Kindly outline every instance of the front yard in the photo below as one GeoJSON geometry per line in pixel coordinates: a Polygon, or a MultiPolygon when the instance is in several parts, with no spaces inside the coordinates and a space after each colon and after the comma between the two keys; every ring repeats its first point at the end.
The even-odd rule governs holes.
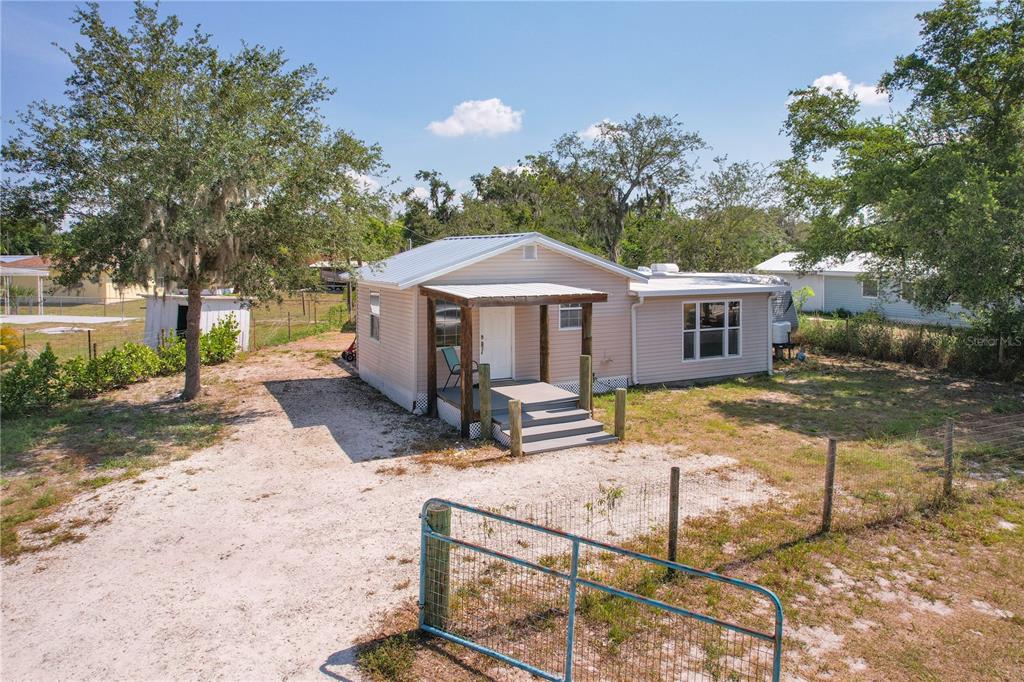
{"type": "MultiPolygon", "coordinates": [[[[682,562],[761,582],[781,595],[786,611],[786,674],[805,679],[1012,679],[1024,663],[1018,644],[1024,635],[1024,598],[1018,584],[1024,565],[1024,490],[1013,471],[1002,484],[975,486],[961,476],[956,503],[925,506],[917,494],[897,498],[881,493],[932,486],[938,474],[915,435],[952,415],[1024,412],[1021,388],[889,365],[828,357],[763,377],[699,388],[630,390],[627,443],[513,459],[497,448],[464,443],[438,423],[408,415],[354,378],[337,359],[349,337],[334,333],[255,353],[206,371],[204,397],[190,406],[171,401],[179,378],[159,379],[39,417],[3,424],[3,665],[17,679],[107,677],[354,678],[358,641],[406,632],[415,621],[419,504],[433,495],[491,507],[534,505],[663,482],[676,463],[702,499],[692,499],[680,542],[682,562]],[[840,438],[835,533],[817,536],[826,435],[840,438]],[[726,509],[712,498],[753,484],[771,495],[752,495],[726,509]]],[[[395,678],[503,676],[498,663],[413,639],[393,639],[366,659],[395,678]]],[[[631,540],[640,549],[664,554],[664,536],[651,532],[631,540]]],[[[655,587],[667,598],[685,598],[680,586],[668,581],[655,587]]],[[[598,417],[611,420],[611,398],[596,399],[598,417]]],[[[620,579],[648,585],[647,576],[624,571],[620,579]]],[[[629,632],[630,621],[605,623],[629,632]]]]}

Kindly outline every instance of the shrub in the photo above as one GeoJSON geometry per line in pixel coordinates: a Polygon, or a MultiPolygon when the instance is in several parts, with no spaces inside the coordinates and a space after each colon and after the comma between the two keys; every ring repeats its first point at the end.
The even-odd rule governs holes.
{"type": "Polygon", "coordinates": [[[234,357],[237,351],[240,329],[233,313],[229,314],[213,325],[208,333],[201,336],[200,341],[200,349],[201,363],[207,365],[220,364],[234,357]]]}
{"type": "Polygon", "coordinates": [[[26,359],[20,360],[0,377],[0,401],[4,417],[16,416],[38,409],[43,409],[58,403],[67,398],[67,391],[62,380],[60,364],[48,343],[43,352],[31,362],[26,359]]]}
{"type": "Polygon", "coordinates": [[[0,363],[5,363],[13,361],[17,359],[22,346],[19,336],[13,327],[8,326],[0,327],[0,363]]]}
{"type": "Polygon", "coordinates": [[[158,373],[162,375],[174,374],[183,371],[185,367],[185,339],[176,335],[171,335],[163,340],[160,344],[157,350],[158,359],[160,364],[158,373]]]}

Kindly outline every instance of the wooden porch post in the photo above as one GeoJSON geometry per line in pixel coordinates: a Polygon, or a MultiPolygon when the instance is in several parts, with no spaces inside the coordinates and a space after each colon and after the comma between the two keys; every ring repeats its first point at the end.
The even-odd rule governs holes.
{"type": "Polygon", "coordinates": [[[550,384],[549,345],[549,324],[548,305],[540,305],[540,332],[539,345],[540,361],[540,381],[550,384]]]}
{"type": "Polygon", "coordinates": [[[474,337],[472,325],[472,309],[468,306],[460,306],[460,323],[461,327],[460,346],[461,415],[461,436],[467,439],[470,435],[470,426],[473,416],[472,354],[473,356],[474,337]]]}
{"type": "Polygon", "coordinates": [[[427,355],[427,407],[426,411],[429,416],[437,416],[437,369],[436,346],[436,303],[433,298],[427,297],[426,331],[427,355]]]}
{"type": "Polygon", "coordinates": [[[593,303],[589,302],[582,303],[582,332],[581,355],[592,356],[592,317],[593,303]]]}

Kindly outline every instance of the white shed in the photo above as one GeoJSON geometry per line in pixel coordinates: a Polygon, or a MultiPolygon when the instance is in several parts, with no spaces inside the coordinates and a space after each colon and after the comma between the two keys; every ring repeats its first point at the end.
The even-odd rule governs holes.
{"type": "MultiPolygon", "coordinates": [[[[146,297],[145,343],[154,348],[159,344],[160,339],[175,333],[185,334],[188,307],[186,295],[150,295],[146,297]]],[[[245,301],[237,296],[227,295],[203,295],[200,328],[202,333],[206,333],[221,319],[233,314],[240,329],[238,343],[241,350],[249,350],[250,312],[245,301]]]]}

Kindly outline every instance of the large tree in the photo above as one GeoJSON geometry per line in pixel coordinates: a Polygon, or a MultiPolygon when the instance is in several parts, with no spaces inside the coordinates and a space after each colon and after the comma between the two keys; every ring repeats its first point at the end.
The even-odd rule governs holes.
{"type": "Polygon", "coordinates": [[[0,188],[0,251],[5,254],[49,254],[52,250],[57,232],[60,226],[60,211],[46,196],[30,185],[20,185],[12,183],[9,179],[4,179],[0,188]]]}
{"type": "Polygon", "coordinates": [[[156,7],[136,3],[132,24],[124,31],[104,21],[96,3],[77,9],[73,17],[83,40],[65,51],[74,68],[66,83],[66,103],[35,103],[21,115],[20,130],[2,150],[7,170],[40,180],[66,209],[71,228],[57,250],[56,259],[66,284],[104,269],[116,283],[158,284],[188,290],[185,400],[199,393],[199,319],[204,288],[234,286],[241,294],[263,299],[303,277],[308,265],[338,240],[336,232],[349,224],[346,214],[361,211],[359,174],[376,172],[380,165],[380,150],[326,125],[318,108],[332,93],[311,64],[291,69],[281,51],[245,44],[235,55],[222,55],[203,32],[180,35],[181,23],[175,16],[159,17],[156,7]]]}
{"type": "Polygon", "coordinates": [[[698,134],[686,131],[676,117],[638,114],[624,123],[604,122],[597,125],[596,134],[588,140],[575,133],[566,134],[556,142],[549,158],[576,191],[589,232],[611,260],[618,261],[620,257],[620,244],[628,221],[664,211],[680,198],[693,176],[693,153],[705,146],[698,134]]]}
{"type": "Polygon", "coordinates": [[[970,0],[948,0],[940,8],[920,13],[922,42],[912,54],[898,58],[878,84],[893,96],[903,91],[910,96],[907,109],[888,118],[861,118],[857,100],[841,91],[806,88],[792,92],[785,129],[790,137],[793,156],[781,166],[791,200],[810,220],[811,233],[803,246],[805,267],[824,257],[844,257],[856,250],[875,254],[877,275],[894,282],[914,282],[914,301],[928,310],[956,301],[990,317],[1002,331],[1021,319],[1024,296],[1024,4],[1019,0],[991,4],[970,0]],[[833,164],[829,173],[819,170],[828,160],[833,164]]]}

